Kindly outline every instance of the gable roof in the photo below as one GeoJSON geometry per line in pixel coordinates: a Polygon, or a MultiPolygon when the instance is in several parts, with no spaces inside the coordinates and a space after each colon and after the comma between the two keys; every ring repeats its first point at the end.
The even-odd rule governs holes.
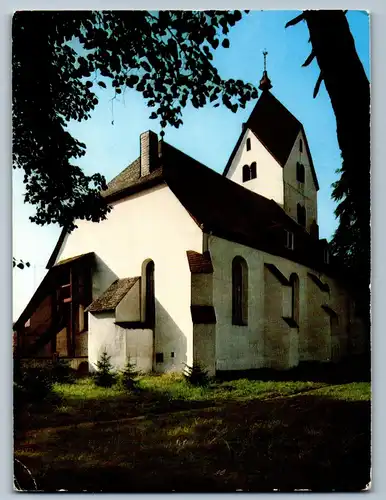
{"type": "MultiPolygon", "coordinates": [[[[131,165],[109,183],[106,199],[110,202],[116,201],[159,184],[167,185],[200,228],[205,232],[295,261],[315,269],[332,270],[332,265],[326,266],[323,262],[323,253],[320,241],[311,236],[275,202],[249,190],[214,171],[162,140],[161,155],[158,168],[148,175],[139,178],[138,167],[139,159],[135,160],[131,165]],[[295,248],[292,250],[285,247],[286,235],[285,230],[290,231],[294,234],[295,248]],[[129,168],[133,168],[133,172],[129,173],[129,168]]],[[[57,255],[52,254],[50,261],[54,262],[57,255]]]]}
{"type": "Polygon", "coordinates": [[[310,164],[314,182],[317,190],[320,188],[317,179],[307,140],[303,126],[291,112],[272,94],[268,91],[263,91],[260,96],[232,152],[223,173],[226,176],[242,141],[246,128],[250,129],[258,139],[283,168],[287,161],[296,139],[301,130],[306,141],[305,142],[307,153],[310,159],[310,164]]]}
{"type": "Polygon", "coordinates": [[[85,312],[100,312],[114,310],[119,304],[126,294],[127,294],[137,281],[139,281],[140,277],[134,277],[128,278],[118,279],[111,284],[103,294],[96,299],[86,308],[85,312]]]}

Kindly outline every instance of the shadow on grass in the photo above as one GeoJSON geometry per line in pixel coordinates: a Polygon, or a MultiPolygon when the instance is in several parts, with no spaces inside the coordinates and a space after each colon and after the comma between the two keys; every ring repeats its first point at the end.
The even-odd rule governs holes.
{"type": "Polygon", "coordinates": [[[213,400],[206,400],[196,401],[180,399],[172,399],[165,393],[148,389],[140,389],[133,393],[122,393],[107,397],[83,399],[79,396],[61,398],[55,394],[46,401],[35,404],[25,405],[21,411],[14,411],[14,426],[16,438],[29,430],[72,425],[136,417],[144,415],[153,415],[166,412],[173,412],[203,408],[218,404],[213,400]]]}
{"type": "Polygon", "coordinates": [[[279,490],[309,489],[315,491],[359,491],[369,483],[370,457],[370,403],[366,401],[343,401],[308,394],[276,400],[246,402],[242,404],[224,403],[220,406],[189,413],[165,414],[157,417],[147,414],[145,419],[125,422],[112,422],[68,429],[45,429],[18,443],[16,454],[32,471],[39,489],[47,492],[62,489],[73,492],[87,491],[92,492],[220,492],[240,490],[257,492],[279,490]]]}
{"type": "Polygon", "coordinates": [[[353,382],[370,382],[371,378],[371,361],[369,355],[362,355],[345,359],[337,363],[307,362],[302,362],[296,367],[288,370],[260,369],[243,371],[221,372],[217,372],[217,378],[220,380],[233,380],[236,378],[247,378],[251,380],[272,381],[299,381],[322,382],[332,384],[339,384],[353,382]]]}

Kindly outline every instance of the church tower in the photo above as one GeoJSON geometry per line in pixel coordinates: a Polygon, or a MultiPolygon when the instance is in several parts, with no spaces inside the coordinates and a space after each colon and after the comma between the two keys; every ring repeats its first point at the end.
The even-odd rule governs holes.
{"type": "Polygon", "coordinates": [[[243,124],[240,136],[225,168],[223,175],[246,188],[279,204],[287,214],[302,226],[309,233],[318,236],[317,212],[317,192],[319,187],[312,159],[303,125],[296,118],[271,92],[272,84],[266,69],[266,60],[267,52],[264,50],[264,70],[259,85],[261,92],[260,96],[247,122],[243,124]]]}

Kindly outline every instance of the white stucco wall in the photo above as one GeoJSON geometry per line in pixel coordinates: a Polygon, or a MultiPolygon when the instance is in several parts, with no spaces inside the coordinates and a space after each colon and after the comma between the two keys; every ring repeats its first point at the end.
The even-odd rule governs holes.
{"type": "Polygon", "coordinates": [[[143,372],[149,372],[152,370],[153,340],[153,332],[149,329],[129,329],[123,328],[115,324],[114,312],[106,312],[104,313],[90,314],[90,327],[89,336],[92,340],[89,343],[89,364],[91,372],[95,371],[97,363],[104,351],[111,357],[110,361],[116,370],[120,370],[124,368],[128,360],[132,363],[136,365],[137,369],[143,372]]]}
{"type": "Polygon", "coordinates": [[[78,228],[67,237],[58,256],[57,260],[92,251],[99,257],[93,284],[94,297],[103,292],[114,279],[140,275],[143,261],[149,258],[155,262],[156,325],[155,332],[155,351],[164,353],[164,363],[157,363],[156,370],[165,371],[174,368],[183,369],[183,363],[192,363],[193,355],[193,328],[190,311],[191,297],[191,275],[186,254],[187,249],[202,252],[202,232],[174,195],[165,184],[140,193],[114,203],[113,208],[107,219],[99,223],[84,221],[77,221],[78,228]],[[171,359],[170,352],[175,352],[175,357],[171,359]]]}
{"type": "Polygon", "coordinates": [[[120,328],[126,332],[126,355],[128,360],[132,363],[136,365],[136,369],[144,373],[151,372],[152,370],[153,342],[153,332],[149,329],[126,329],[120,328]]]}
{"type": "Polygon", "coordinates": [[[300,131],[283,170],[284,178],[284,209],[293,219],[297,221],[297,204],[300,203],[306,208],[306,227],[308,231],[313,220],[317,220],[317,193],[315,184],[313,179],[310,160],[305,147],[305,139],[304,134],[300,131]],[[303,163],[305,170],[305,180],[304,184],[298,182],[296,176],[296,162],[303,163]],[[299,145],[301,139],[303,142],[303,152],[300,152],[299,145]]]}
{"type": "Polygon", "coordinates": [[[239,148],[233,160],[227,175],[228,178],[244,187],[269,199],[272,199],[283,207],[284,201],[283,174],[283,169],[280,165],[257,138],[251,130],[246,129],[239,148]],[[252,165],[250,164],[255,161],[257,165],[257,178],[243,183],[242,176],[242,169],[245,164],[252,165]],[[251,149],[247,151],[246,146],[246,142],[249,137],[251,141],[251,149]]]}
{"type": "Polygon", "coordinates": [[[95,371],[96,365],[102,354],[106,350],[107,354],[111,357],[110,361],[117,370],[121,369],[125,366],[127,358],[126,355],[126,344],[125,331],[114,324],[115,318],[113,312],[103,312],[105,313],[89,314],[88,352],[90,372],[95,371]]]}
{"type": "Polygon", "coordinates": [[[331,357],[331,344],[338,342],[343,356],[347,339],[347,309],[345,305],[347,296],[336,281],[307,267],[282,258],[213,236],[208,239],[214,269],[213,280],[213,302],[216,312],[216,369],[223,370],[249,369],[263,367],[287,368],[297,365],[299,361],[313,360],[326,361],[331,357]],[[248,300],[248,326],[232,326],[232,259],[238,255],[242,256],[248,264],[248,300]],[[299,277],[299,329],[289,327],[282,317],[290,309],[289,288],[282,285],[263,264],[274,264],[288,280],[293,272],[299,277]],[[339,315],[339,328],[332,340],[329,315],[321,308],[322,304],[327,304],[339,315]],[[317,274],[322,283],[328,283],[330,288],[330,296],[318,288],[308,277],[308,271],[317,274]]]}

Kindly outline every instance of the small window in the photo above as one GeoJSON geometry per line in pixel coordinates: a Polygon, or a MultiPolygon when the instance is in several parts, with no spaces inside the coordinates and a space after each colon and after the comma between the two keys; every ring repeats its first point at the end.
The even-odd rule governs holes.
{"type": "Polygon", "coordinates": [[[256,162],[252,162],[252,163],[250,167],[250,178],[253,179],[257,177],[257,167],[256,162]]]}
{"type": "Polygon", "coordinates": [[[289,231],[285,230],[285,238],[286,236],[285,245],[287,249],[293,250],[294,248],[294,233],[293,233],[289,231]]]}
{"type": "Polygon", "coordinates": [[[251,177],[250,176],[250,167],[248,165],[244,165],[243,168],[243,173],[242,171],[243,177],[243,182],[249,181],[251,177]]]}
{"type": "Polygon", "coordinates": [[[163,363],[164,361],[164,357],[163,353],[156,353],[156,363],[163,363]]]}
{"type": "Polygon", "coordinates": [[[248,269],[246,261],[241,257],[238,256],[233,259],[232,266],[232,325],[247,325],[248,321],[248,269]]]}
{"type": "Polygon", "coordinates": [[[299,162],[297,162],[296,167],[296,177],[298,182],[303,183],[305,182],[305,170],[304,165],[299,162]]]}
{"type": "Polygon", "coordinates": [[[297,204],[297,220],[300,225],[304,227],[306,226],[306,211],[305,207],[299,204],[297,204]]]}
{"type": "Polygon", "coordinates": [[[247,138],[246,145],[246,150],[249,151],[251,150],[251,139],[249,138],[247,138]]]}
{"type": "Polygon", "coordinates": [[[171,352],[171,358],[174,358],[175,357],[175,353],[173,352],[171,352]]]}
{"type": "Polygon", "coordinates": [[[324,262],[325,264],[329,264],[330,259],[329,250],[330,249],[326,248],[324,250],[324,262]]]}
{"type": "Polygon", "coordinates": [[[290,277],[291,293],[291,318],[295,321],[298,326],[299,324],[299,279],[297,275],[298,274],[293,273],[290,277]]]}
{"type": "Polygon", "coordinates": [[[299,141],[299,150],[302,154],[303,150],[303,142],[301,138],[299,141]]]}

